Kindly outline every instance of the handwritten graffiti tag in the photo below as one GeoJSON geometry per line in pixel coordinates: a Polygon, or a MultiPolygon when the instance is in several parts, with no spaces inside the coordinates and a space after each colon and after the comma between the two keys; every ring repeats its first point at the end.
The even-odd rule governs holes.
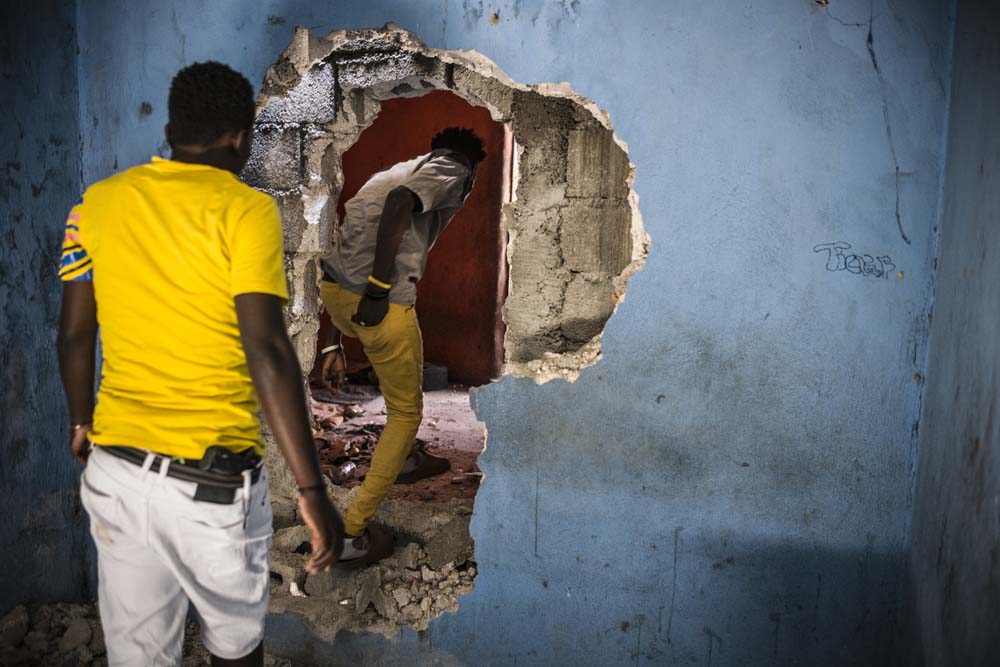
{"type": "Polygon", "coordinates": [[[814,253],[828,252],[826,268],[830,272],[845,271],[858,275],[887,279],[896,267],[889,256],[885,255],[876,257],[868,254],[848,254],[844,251],[850,250],[852,246],[848,243],[841,241],[831,243],[825,243],[814,246],[814,253]]]}

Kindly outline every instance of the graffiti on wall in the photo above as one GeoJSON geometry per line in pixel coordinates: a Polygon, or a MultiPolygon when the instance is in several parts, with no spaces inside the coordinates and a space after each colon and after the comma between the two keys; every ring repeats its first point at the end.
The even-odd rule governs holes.
{"type": "Polygon", "coordinates": [[[859,254],[847,253],[853,247],[848,243],[841,241],[818,244],[812,249],[816,253],[827,252],[826,270],[833,272],[846,271],[853,274],[886,279],[896,268],[890,257],[886,255],[875,257],[869,254],[859,254]]]}

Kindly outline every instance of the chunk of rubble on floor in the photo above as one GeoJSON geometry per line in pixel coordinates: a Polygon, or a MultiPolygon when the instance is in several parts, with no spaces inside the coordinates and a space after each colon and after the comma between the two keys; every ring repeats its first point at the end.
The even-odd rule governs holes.
{"type": "MultiPolygon", "coordinates": [[[[302,540],[309,535],[304,526],[295,526],[276,531],[272,549],[272,613],[299,613],[308,628],[324,641],[332,641],[341,630],[356,632],[367,631],[392,636],[404,625],[420,630],[426,629],[431,620],[445,612],[457,611],[460,596],[471,591],[476,573],[473,543],[468,531],[473,503],[456,499],[439,505],[389,499],[383,503],[373,521],[393,530],[396,542],[394,554],[390,558],[363,569],[335,568],[330,572],[313,575],[305,574],[306,555],[302,540]],[[303,597],[292,594],[292,583],[307,596],[303,597]]],[[[339,509],[344,512],[356,493],[329,485],[330,493],[339,509]]]]}
{"type": "MultiPolygon", "coordinates": [[[[7,667],[34,666],[51,667],[105,667],[108,663],[103,633],[96,606],[58,603],[49,605],[17,606],[0,620],[0,665],[7,667]]],[[[188,623],[185,632],[182,667],[198,667],[209,665],[210,656],[201,643],[197,624],[188,623]]],[[[294,667],[290,661],[268,655],[265,658],[265,667],[294,667]]]]}

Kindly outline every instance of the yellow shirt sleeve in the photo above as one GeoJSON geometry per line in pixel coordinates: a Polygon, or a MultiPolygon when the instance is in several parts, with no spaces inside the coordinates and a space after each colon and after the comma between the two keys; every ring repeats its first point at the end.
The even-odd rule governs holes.
{"type": "Polygon", "coordinates": [[[274,199],[269,196],[254,192],[256,196],[246,199],[244,204],[235,208],[230,227],[229,245],[231,268],[231,296],[248,293],[262,293],[276,295],[284,301],[288,300],[287,281],[284,266],[283,237],[280,213],[274,199]]]}
{"type": "Polygon", "coordinates": [[[58,274],[62,282],[93,281],[93,269],[92,260],[82,242],[80,236],[80,227],[82,223],[83,207],[82,203],[72,208],[65,225],[61,256],[58,274]]]}

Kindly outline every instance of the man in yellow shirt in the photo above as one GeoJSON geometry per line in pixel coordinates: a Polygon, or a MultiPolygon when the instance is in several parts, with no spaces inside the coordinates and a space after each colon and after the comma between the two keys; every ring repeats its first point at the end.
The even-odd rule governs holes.
{"type": "Polygon", "coordinates": [[[110,665],[178,665],[189,603],[195,606],[213,665],[262,665],[263,624],[268,602],[271,513],[258,419],[258,400],[300,489],[301,514],[312,532],[311,572],[329,569],[342,549],[343,524],[326,493],[310,430],[299,365],[283,324],[282,304],[287,300],[280,217],[274,199],[243,184],[236,178],[248,159],[254,113],[253,89],[243,76],[220,63],[206,62],[182,69],[171,84],[166,132],[173,156],[130,169],[90,186],[67,220],[60,273],[64,288],[58,346],[61,371],[71,419],[70,448],[84,465],[80,497],[90,517],[99,560],[99,603],[110,665]],[[101,385],[94,408],[95,344],[99,325],[103,356],[101,385]]]}

